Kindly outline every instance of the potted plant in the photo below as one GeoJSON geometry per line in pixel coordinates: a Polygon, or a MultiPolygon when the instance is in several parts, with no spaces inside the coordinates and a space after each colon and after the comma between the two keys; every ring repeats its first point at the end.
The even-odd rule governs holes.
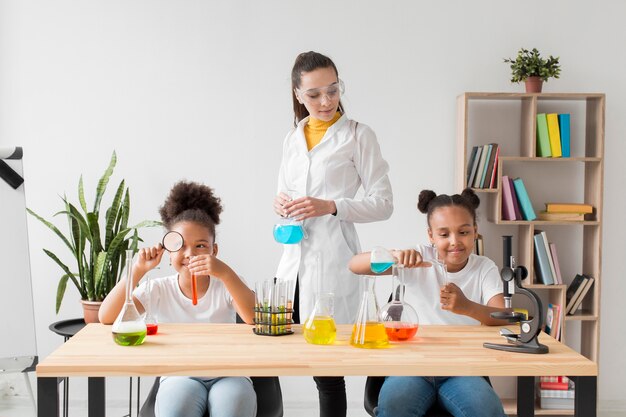
{"type": "Polygon", "coordinates": [[[54,253],[44,248],[43,251],[64,271],[58,283],[56,298],[56,311],[58,315],[68,280],[74,284],[80,294],[85,314],[85,322],[97,322],[98,309],[101,302],[118,282],[126,257],[125,250],[132,249],[136,254],[139,237],[138,228],[160,225],[158,221],[144,221],[128,228],[130,205],[130,195],[123,179],[119,184],[110,206],[101,217],[101,202],[117,161],[116,153],[113,152],[109,165],[100,179],[96,188],[94,202],[91,210],[88,209],[85,197],[82,174],[78,184],[78,194],[79,206],[71,203],[64,194],[62,198],[64,208],[53,216],[64,216],[69,226],[69,234],[64,234],[53,224],[29,209],[28,212],[40,221],[57,235],[68,248],[76,261],[74,272],[54,253]],[[102,226],[100,220],[104,220],[102,226]]]}
{"type": "Polygon", "coordinates": [[[540,93],[542,88],[542,83],[550,78],[557,78],[558,80],[561,71],[559,61],[559,57],[554,57],[550,55],[548,59],[542,58],[538,50],[534,48],[530,51],[521,47],[515,59],[508,58],[503,60],[506,63],[511,63],[510,67],[512,71],[512,76],[511,81],[516,83],[524,81],[526,85],[526,92],[531,93],[540,93]]]}

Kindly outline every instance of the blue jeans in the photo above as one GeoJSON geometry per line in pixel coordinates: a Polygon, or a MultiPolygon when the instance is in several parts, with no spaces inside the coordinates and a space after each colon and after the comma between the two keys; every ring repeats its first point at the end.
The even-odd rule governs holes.
{"type": "Polygon", "coordinates": [[[160,417],[203,417],[208,408],[210,417],[255,417],[257,408],[256,394],[250,380],[243,377],[223,377],[212,379],[204,379],[200,378],[171,376],[162,379],[157,394],[155,406],[155,416],[160,417]]]}
{"type": "Polygon", "coordinates": [[[435,402],[439,402],[442,407],[455,417],[501,417],[505,416],[502,403],[489,383],[483,377],[387,377],[381,389],[376,413],[376,417],[423,417],[435,402]]]}

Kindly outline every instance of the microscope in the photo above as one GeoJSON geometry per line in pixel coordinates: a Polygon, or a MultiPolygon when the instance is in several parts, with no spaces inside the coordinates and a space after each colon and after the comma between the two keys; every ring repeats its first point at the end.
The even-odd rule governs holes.
{"type": "Polygon", "coordinates": [[[543,326],[543,308],[540,298],[532,291],[522,287],[522,281],[529,274],[525,266],[516,266],[514,257],[512,255],[512,236],[503,236],[503,267],[500,273],[503,284],[503,294],[505,302],[505,308],[512,309],[512,295],[516,292],[529,298],[533,307],[528,316],[523,313],[511,311],[491,313],[491,317],[508,321],[512,323],[520,323],[520,333],[515,333],[506,328],[501,329],[500,334],[507,340],[508,344],[484,343],[484,347],[492,349],[523,353],[544,354],[549,352],[548,347],[538,342],[538,335],[541,331],[543,326]]]}

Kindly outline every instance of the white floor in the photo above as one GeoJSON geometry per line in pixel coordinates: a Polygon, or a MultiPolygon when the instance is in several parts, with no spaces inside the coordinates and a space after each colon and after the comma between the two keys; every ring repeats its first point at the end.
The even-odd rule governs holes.
{"type": "MultiPolygon", "coordinates": [[[[26,400],[11,398],[0,399],[0,417],[36,417],[33,409],[26,400]]],[[[285,403],[285,417],[318,417],[318,411],[315,407],[304,406],[300,404],[293,404],[285,403]]],[[[121,417],[128,416],[128,406],[107,406],[106,415],[110,417],[121,417]]],[[[69,417],[82,417],[86,416],[87,411],[85,406],[71,406],[69,412],[69,417]]],[[[363,409],[355,405],[348,410],[348,416],[355,417],[367,416],[363,409]]],[[[602,411],[598,413],[598,417],[626,417],[626,412],[616,412],[602,411]]],[[[134,410],[132,416],[136,416],[136,410],[134,410]]]]}

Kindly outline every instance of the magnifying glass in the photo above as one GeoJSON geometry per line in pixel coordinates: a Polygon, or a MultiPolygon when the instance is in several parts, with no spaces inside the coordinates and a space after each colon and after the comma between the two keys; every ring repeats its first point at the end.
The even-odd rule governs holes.
{"type": "MultiPolygon", "coordinates": [[[[174,231],[170,231],[166,233],[162,240],[162,244],[165,249],[171,253],[174,252],[178,252],[184,245],[184,239],[182,235],[178,232],[174,231]]],[[[197,280],[196,275],[192,273],[191,276],[192,302],[193,305],[197,305],[197,280]]]]}

